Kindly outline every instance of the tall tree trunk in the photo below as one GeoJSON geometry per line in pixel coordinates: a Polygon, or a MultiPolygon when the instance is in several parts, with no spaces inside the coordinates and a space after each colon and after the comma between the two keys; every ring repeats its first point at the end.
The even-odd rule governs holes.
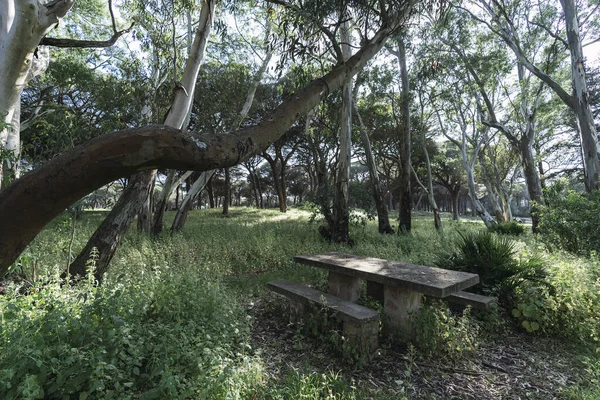
{"type": "Polygon", "coordinates": [[[459,202],[460,195],[460,191],[450,191],[450,193],[452,200],[452,211],[453,219],[454,221],[458,221],[460,219],[459,202]]]}
{"type": "Polygon", "coordinates": [[[139,173],[131,177],[128,183],[128,187],[133,187],[135,190],[124,191],[124,195],[120,197],[117,203],[113,208],[121,211],[116,214],[125,220],[111,220],[112,224],[106,224],[106,218],[87,243],[85,247],[70,266],[70,274],[74,276],[85,276],[89,263],[91,253],[93,249],[97,250],[98,258],[95,262],[95,269],[94,274],[97,280],[101,280],[103,275],[106,271],[122,238],[126,232],[132,220],[147,198],[153,181],[155,176],[155,170],[147,170],[139,173]]]}
{"type": "Polygon", "coordinates": [[[389,221],[389,215],[387,207],[381,187],[379,176],[373,154],[371,148],[369,137],[366,126],[365,126],[356,106],[354,105],[354,111],[360,127],[360,136],[364,149],[372,185],[373,195],[378,217],[378,229],[381,234],[389,234],[394,233],[389,221]]]}
{"type": "Polygon", "coordinates": [[[23,90],[29,80],[36,75],[36,67],[43,65],[44,70],[47,66],[49,55],[47,48],[41,48],[38,55],[44,59],[41,64],[40,58],[36,59],[34,53],[42,38],[58,24],[59,19],[67,13],[73,5],[74,0],[64,1],[49,8],[37,0],[3,0],[0,5],[0,151],[6,152],[7,156],[0,159],[0,187],[18,175],[16,160],[20,157],[20,128],[18,123],[20,119],[20,97],[23,90]],[[10,124],[17,124],[11,128],[10,124]]]}
{"type": "Polygon", "coordinates": [[[152,228],[152,203],[153,195],[155,184],[155,180],[151,181],[151,186],[146,199],[143,203],[138,214],[138,232],[150,233],[152,228]]]}
{"type": "Polygon", "coordinates": [[[410,184],[411,160],[411,137],[410,114],[410,91],[404,39],[400,36],[397,40],[398,49],[397,54],[400,69],[401,81],[402,113],[403,126],[400,139],[400,159],[401,167],[400,176],[399,221],[398,234],[403,234],[410,233],[412,226],[411,210],[412,208],[412,197],[410,184]]]}
{"type": "Polygon", "coordinates": [[[216,207],[215,202],[213,184],[212,185],[213,179],[209,179],[207,185],[207,189],[209,200],[209,207],[210,209],[214,209],[216,207]]]}
{"type": "Polygon", "coordinates": [[[284,213],[287,211],[286,196],[284,186],[283,170],[282,172],[283,165],[279,162],[276,162],[275,168],[276,176],[274,171],[274,181],[278,199],[280,213],[284,213]]]}
{"type": "Polygon", "coordinates": [[[587,85],[582,44],[577,15],[576,5],[574,0],[560,0],[565,16],[565,22],[567,30],[567,38],[569,45],[569,49],[571,56],[571,66],[573,93],[572,108],[576,114],[580,135],[585,175],[585,184],[588,192],[600,188],[600,162],[598,154],[599,150],[599,144],[592,111],[591,106],[589,101],[590,95],[587,85]]]}
{"type": "MultiPolygon", "coordinates": [[[[181,84],[177,86],[174,92],[175,97],[165,120],[165,125],[173,128],[180,129],[188,114],[192,104],[195,88],[195,84],[205,53],[206,46],[213,23],[216,0],[203,0],[200,18],[193,45],[193,49],[186,62],[181,84]]],[[[97,262],[97,271],[103,273],[108,269],[108,265],[122,238],[123,234],[128,228],[135,214],[128,214],[138,212],[140,208],[138,204],[140,193],[131,193],[139,188],[148,188],[152,186],[152,181],[156,179],[156,170],[151,174],[136,174],[134,178],[139,179],[148,178],[149,182],[138,182],[125,188],[121,196],[125,200],[134,202],[128,206],[119,200],[120,207],[115,206],[104,220],[86,245],[86,249],[96,248],[100,254],[100,258],[97,262]]],[[[158,205],[157,212],[164,212],[164,206],[158,205]]],[[[156,232],[156,220],[152,229],[156,232]]],[[[141,194],[149,195],[148,190],[141,194]]],[[[79,257],[88,257],[88,254],[79,257]]]]}
{"type": "Polygon", "coordinates": [[[533,153],[531,144],[527,141],[520,141],[520,147],[521,161],[526,181],[528,192],[531,202],[532,231],[535,233],[539,233],[539,206],[544,205],[542,183],[536,167],[535,159],[533,153]]]}
{"type": "Polygon", "coordinates": [[[231,182],[230,171],[229,167],[224,169],[225,179],[225,183],[224,181],[225,188],[225,192],[223,202],[223,208],[222,213],[223,217],[229,217],[229,209],[231,201],[231,182]]]}
{"type": "Polygon", "coordinates": [[[261,201],[259,197],[258,182],[258,178],[255,173],[250,173],[250,178],[253,190],[254,198],[256,206],[256,208],[261,208],[261,201]]]}
{"type": "MultiPolygon", "coordinates": [[[[349,183],[351,152],[352,96],[352,83],[351,81],[344,84],[342,90],[342,107],[340,140],[339,159],[334,190],[333,219],[331,229],[331,236],[333,241],[337,243],[350,243],[349,228],[349,183]]],[[[341,44],[343,56],[345,61],[349,58],[351,49],[350,27],[349,20],[343,23],[340,33],[341,44]]]]}
{"type": "Polygon", "coordinates": [[[427,175],[428,181],[428,185],[426,186],[421,182],[416,172],[411,164],[411,168],[416,180],[426,194],[427,196],[429,205],[434,215],[434,226],[437,231],[442,231],[442,225],[440,213],[439,208],[434,196],[433,179],[431,171],[431,165],[428,152],[425,145],[425,141],[423,139],[422,148],[425,154],[426,162],[427,175]]]}

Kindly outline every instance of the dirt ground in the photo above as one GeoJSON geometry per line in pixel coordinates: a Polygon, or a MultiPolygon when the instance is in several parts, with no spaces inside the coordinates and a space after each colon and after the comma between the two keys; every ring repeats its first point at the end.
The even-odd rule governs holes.
{"type": "Polygon", "coordinates": [[[360,389],[362,393],[373,393],[373,398],[450,399],[565,399],[564,390],[585,378],[583,366],[569,349],[567,344],[547,339],[533,337],[517,332],[506,333],[484,340],[476,351],[456,360],[450,360],[442,356],[423,359],[415,352],[385,343],[381,344],[379,353],[373,361],[360,368],[344,363],[341,357],[319,341],[300,333],[297,327],[290,323],[283,300],[269,297],[254,300],[249,310],[254,319],[251,345],[265,361],[270,374],[275,378],[292,369],[323,373],[330,371],[340,371],[344,378],[360,389]]]}

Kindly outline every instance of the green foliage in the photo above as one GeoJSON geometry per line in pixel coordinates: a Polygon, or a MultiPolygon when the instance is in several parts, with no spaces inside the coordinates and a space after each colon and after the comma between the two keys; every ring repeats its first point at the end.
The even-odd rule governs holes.
{"type": "Polygon", "coordinates": [[[591,268],[570,257],[554,255],[550,260],[552,267],[547,278],[547,286],[534,284],[527,282],[516,289],[514,293],[515,307],[512,312],[513,316],[518,320],[521,326],[531,333],[541,333],[561,337],[580,342],[600,342],[600,282],[598,278],[597,265],[591,268]]]}
{"type": "MultiPolygon", "coordinates": [[[[70,231],[68,213],[57,219],[29,246],[10,276],[23,275],[21,293],[31,281],[30,295],[24,297],[14,285],[0,300],[0,395],[10,392],[25,398],[48,397],[52,386],[56,397],[88,392],[90,398],[199,398],[235,398],[280,399],[311,398],[397,398],[410,390],[410,367],[406,367],[406,376],[376,394],[356,386],[344,375],[314,370],[314,365],[294,365],[273,377],[263,369],[273,367],[248,347],[249,319],[239,298],[246,302],[265,295],[264,283],[282,278],[319,285],[326,281],[326,272],[293,263],[292,256],[333,250],[433,266],[439,248],[453,248],[457,253],[465,237],[480,235],[481,224],[448,221],[452,228],[439,235],[426,217],[414,218],[411,236],[378,235],[375,221],[367,221],[362,238],[351,248],[321,241],[314,225],[308,223],[309,212],[293,209],[282,215],[279,211],[233,208],[228,219],[221,218],[220,210],[192,211],[184,232],[154,240],[132,231],[127,234],[100,288],[90,279],[76,286],[60,285],[54,280],[38,277],[55,276],[64,270],[70,231]]],[[[527,234],[512,244],[511,261],[528,271],[538,268],[534,264],[551,266],[543,284],[520,275],[507,281],[516,283],[508,311],[519,310],[518,323],[524,330],[526,320],[533,333],[567,338],[570,343],[593,342],[600,336],[600,291],[597,262],[563,253],[549,254],[535,242],[536,237],[527,234]]],[[[414,358],[428,354],[452,358],[466,356],[498,326],[469,312],[462,316],[452,314],[444,304],[427,305],[414,315],[417,335],[414,358]]],[[[78,221],[73,252],[81,248],[103,215],[86,211],[78,221]]],[[[321,329],[322,342],[330,347],[343,346],[342,335],[331,329],[321,329]]],[[[299,334],[292,345],[314,353],[308,338],[299,334]]],[[[485,266],[495,257],[480,255],[478,262],[485,266]]],[[[572,393],[587,393],[583,387],[572,393]]],[[[366,306],[377,308],[366,299],[366,306]]],[[[511,240],[493,235],[498,240],[511,240]]]]}
{"type": "Polygon", "coordinates": [[[422,307],[411,315],[411,322],[413,331],[418,333],[413,336],[412,342],[419,351],[426,356],[445,355],[452,358],[459,358],[467,352],[473,352],[478,348],[480,329],[478,323],[471,315],[469,307],[462,315],[453,314],[447,305],[439,300],[429,305],[422,307]]]}
{"type": "Polygon", "coordinates": [[[120,277],[118,282],[97,287],[90,273],[86,281],[76,286],[62,286],[61,282],[53,279],[38,281],[27,296],[21,296],[13,287],[12,294],[0,297],[0,307],[2,320],[0,342],[0,398],[61,398],[77,396],[81,398],[189,398],[200,392],[209,398],[224,398],[226,393],[241,393],[261,381],[253,372],[256,367],[247,355],[247,338],[249,326],[232,299],[218,282],[209,282],[199,275],[183,274],[164,268],[157,268],[142,275],[120,277]],[[242,370],[243,379],[236,379],[242,370]]]}
{"type": "Polygon", "coordinates": [[[542,240],[551,248],[562,249],[572,253],[590,255],[600,252],[600,237],[597,233],[597,229],[600,224],[600,191],[594,191],[590,193],[579,193],[567,189],[565,181],[559,181],[545,191],[545,199],[549,205],[540,207],[540,227],[543,233],[542,240]]]}
{"type": "Polygon", "coordinates": [[[491,232],[504,235],[510,235],[517,236],[525,234],[525,229],[523,225],[515,221],[511,221],[507,223],[498,223],[489,228],[491,232]]]}
{"type": "Polygon", "coordinates": [[[455,244],[456,249],[449,253],[444,252],[439,255],[436,263],[437,267],[474,273],[479,275],[481,286],[476,287],[478,291],[498,296],[500,303],[507,306],[512,306],[512,296],[515,289],[526,281],[547,286],[545,280],[547,273],[543,261],[539,258],[533,257],[527,260],[517,260],[516,255],[516,242],[506,236],[497,236],[487,231],[482,231],[474,233],[461,234],[461,239],[455,244]]]}

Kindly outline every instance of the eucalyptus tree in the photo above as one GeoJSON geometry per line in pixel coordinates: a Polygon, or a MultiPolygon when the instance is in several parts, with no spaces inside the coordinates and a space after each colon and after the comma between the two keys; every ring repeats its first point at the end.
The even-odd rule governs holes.
{"type": "MultiPolygon", "coordinates": [[[[0,113],[1,117],[0,122],[0,189],[12,179],[19,176],[20,140],[20,97],[25,87],[33,78],[42,74],[48,67],[50,55],[48,46],[61,47],[82,47],[87,48],[112,46],[118,38],[129,31],[129,29],[119,30],[112,11],[112,1],[108,1],[112,19],[112,36],[107,40],[91,40],[52,38],[47,36],[58,24],[59,20],[67,14],[74,4],[74,0],[56,0],[44,3],[39,0],[4,0],[0,6],[0,113]]],[[[91,1],[79,11],[98,11],[98,1],[91,1]]],[[[89,29],[82,28],[79,32],[90,33],[89,29]]],[[[93,20],[98,26],[102,26],[97,18],[93,20]]]]}
{"type": "Polygon", "coordinates": [[[477,214],[488,228],[496,224],[493,218],[486,209],[478,197],[475,179],[475,166],[478,160],[481,149],[489,143],[488,128],[482,126],[478,119],[478,103],[468,88],[461,88],[458,84],[449,89],[453,93],[447,93],[437,98],[434,104],[439,128],[444,136],[460,150],[463,163],[466,173],[468,190],[471,203],[477,214]],[[460,97],[456,100],[455,93],[461,93],[460,97]]]}
{"type": "MultiPolygon", "coordinates": [[[[410,1],[376,3],[374,11],[371,2],[359,4],[366,10],[371,10],[367,32],[359,50],[343,64],[335,66],[320,78],[311,82],[295,95],[283,101],[268,118],[257,125],[239,130],[235,134],[214,136],[209,134],[198,135],[166,126],[152,126],[106,134],[62,155],[11,184],[0,195],[0,217],[5,228],[0,233],[0,273],[4,273],[25,247],[45,225],[68,205],[97,188],[117,178],[130,175],[141,170],[152,170],[157,167],[203,171],[235,165],[262,150],[288,130],[298,118],[307,113],[331,93],[339,88],[360,70],[384,45],[388,37],[404,23],[413,9],[414,3],[410,1]]],[[[188,92],[192,86],[183,84],[188,92]]],[[[188,57],[197,62],[200,57],[188,57]]]]}
{"type": "Polygon", "coordinates": [[[454,145],[448,142],[442,144],[440,153],[433,157],[432,164],[432,172],[437,184],[446,189],[451,198],[453,220],[460,220],[459,203],[459,199],[465,185],[465,170],[462,164],[461,155],[454,145]]]}
{"type": "MultiPolygon", "coordinates": [[[[493,143],[489,143],[479,152],[480,178],[484,182],[487,189],[489,199],[494,211],[497,222],[502,223],[509,222],[512,218],[512,214],[510,206],[510,200],[512,196],[512,189],[516,178],[520,176],[519,171],[519,157],[518,150],[513,147],[504,137],[500,136],[493,143]]],[[[536,210],[536,208],[530,206],[530,209],[536,210]]],[[[532,215],[533,219],[538,216],[532,215]]]]}
{"type": "MultiPolygon", "coordinates": [[[[534,149],[538,142],[538,121],[541,117],[540,107],[549,100],[544,85],[525,69],[522,63],[507,51],[505,44],[483,29],[461,8],[447,14],[445,24],[436,26],[434,43],[426,51],[440,51],[446,55],[439,58],[445,65],[454,64],[455,74],[476,90],[477,99],[481,123],[501,133],[519,155],[531,202],[533,221],[533,232],[537,231],[538,219],[535,211],[538,204],[543,204],[541,181],[538,169],[538,161],[534,149]]],[[[547,71],[554,71],[560,64],[560,56],[552,42],[548,43],[540,32],[532,32],[523,39],[522,45],[531,51],[547,71]]],[[[508,218],[507,196],[502,183],[507,172],[496,175],[499,171],[490,163],[488,173],[484,175],[486,185],[498,221],[508,218]]],[[[483,151],[478,156],[483,160],[485,156],[483,151]]]]}
{"type": "MultiPolygon", "coordinates": [[[[382,188],[376,163],[371,146],[368,129],[363,121],[355,103],[354,106],[354,113],[358,122],[361,141],[364,148],[366,163],[369,171],[374,200],[378,218],[378,229],[379,233],[385,233],[389,234],[394,233],[389,221],[389,213],[387,205],[384,198],[384,193],[382,188]]],[[[354,91],[355,91],[354,98],[356,99],[359,86],[359,82],[357,81],[354,91]]]]}
{"type": "Polygon", "coordinates": [[[502,39],[512,51],[520,64],[548,86],[575,115],[579,131],[586,189],[589,191],[600,188],[600,167],[598,135],[590,102],[590,94],[587,86],[586,71],[583,49],[586,34],[591,33],[587,30],[598,22],[597,6],[590,2],[577,3],[573,0],[560,0],[561,10],[554,1],[535,0],[508,2],[502,0],[480,1],[471,1],[472,9],[463,9],[472,15],[474,19],[487,26],[489,30],[502,39]],[[536,48],[527,46],[527,37],[536,31],[543,31],[556,48],[562,46],[569,51],[571,72],[571,90],[566,89],[558,74],[551,75],[540,60],[535,59],[536,48]],[[584,3],[590,3],[587,8],[584,3]]]}
{"type": "Polygon", "coordinates": [[[411,124],[411,126],[417,125],[414,130],[416,134],[414,136],[415,140],[418,144],[423,153],[424,169],[427,180],[425,185],[419,178],[419,175],[411,163],[410,167],[418,184],[426,194],[431,209],[434,215],[434,227],[439,231],[443,230],[439,208],[435,199],[434,184],[434,179],[432,171],[432,164],[427,146],[427,141],[431,139],[427,136],[430,131],[431,122],[433,111],[431,108],[431,99],[424,94],[425,88],[417,87],[418,111],[415,116],[419,124],[411,124]]]}
{"type": "MultiPolygon", "coordinates": [[[[70,274],[85,276],[89,255],[94,248],[99,255],[96,264],[95,277],[101,279],[132,220],[142,207],[149,195],[155,181],[157,170],[153,168],[148,168],[132,176],[120,199],[89,240],[72,265],[70,270],[70,274]]],[[[172,104],[168,111],[163,122],[165,126],[180,130],[184,123],[191,109],[193,100],[196,80],[204,57],[207,44],[214,18],[216,4],[215,0],[203,0],[200,16],[192,47],[181,76],[181,80],[174,83],[172,104]]],[[[157,212],[161,213],[165,210],[159,208],[157,212]]]]}
{"type": "Polygon", "coordinates": [[[411,167],[411,128],[410,101],[411,99],[409,81],[409,73],[407,65],[405,35],[403,33],[396,36],[395,40],[397,49],[387,48],[397,59],[399,68],[400,80],[400,88],[402,109],[402,129],[400,133],[399,142],[400,175],[399,180],[400,187],[399,210],[399,222],[398,233],[410,233],[412,226],[411,218],[412,198],[410,183],[411,167]]]}

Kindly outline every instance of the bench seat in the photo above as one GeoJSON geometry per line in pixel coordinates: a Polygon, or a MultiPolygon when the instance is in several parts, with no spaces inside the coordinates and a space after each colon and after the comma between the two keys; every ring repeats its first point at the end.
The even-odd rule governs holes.
{"type": "Polygon", "coordinates": [[[463,291],[459,291],[444,298],[446,300],[450,302],[467,306],[469,305],[477,309],[489,309],[496,300],[495,298],[490,297],[472,293],[463,291]]]}
{"type": "Polygon", "coordinates": [[[375,310],[344,300],[337,297],[297,283],[285,280],[278,280],[267,283],[267,287],[271,290],[285,296],[291,300],[291,309],[296,317],[304,318],[312,316],[306,311],[305,306],[314,306],[325,307],[335,312],[336,317],[343,322],[343,335],[352,350],[357,353],[361,360],[371,360],[378,345],[379,313],[375,310]]]}

